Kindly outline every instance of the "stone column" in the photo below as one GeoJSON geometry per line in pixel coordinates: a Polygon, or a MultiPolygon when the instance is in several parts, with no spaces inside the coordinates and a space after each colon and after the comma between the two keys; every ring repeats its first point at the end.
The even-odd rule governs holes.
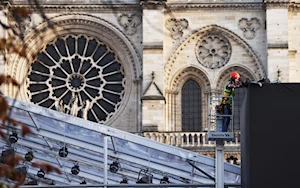
{"type": "Polygon", "coordinates": [[[176,95],[178,95],[178,91],[172,90],[166,90],[166,114],[166,131],[174,132],[175,131],[179,131],[177,127],[176,129],[177,124],[176,117],[176,109],[178,109],[178,107],[176,105],[176,95]]]}
{"type": "Polygon", "coordinates": [[[141,95],[142,92],[141,91],[142,80],[140,79],[132,81],[134,82],[134,86],[136,87],[136,101],[137,99],[136,106],[137,104],[136,111],[136,132],[141,133],[142,131],[142,112],[141,95]]]}
{"type": "Polygon", "coordinates": [[[289,75],[290,69],[289,65],[288,40],[288,8],[289,0],[282,0],[281,2],[277,2],[272,0],[265,0],[266,6],[266,28],[267,34],[268,56],[268,63],[267,70],[268,76],[271,81],[278,81],[278,69],[280,72],[281,82],[289,82],[289,75]]]}
{"type": "Polygon", "coordinates": [[[211,95],[211,91],[210,90],[206,90],[202,93],[204,94],[202,97],[202,115],[201,113],[202,117],[202,131],[204,131],[208,130],[208,123],[209,107],[209,99],[211,95]]]}
{"type": "Polygon", "coordinates": [[[289,23],[288,21],[289,34],[288,39],[289,37],[289,58],[290,70],[289,81],[292,82],[300,82],[300,44],[299,46],[300,38],[300,34],[299,36],[300,28],[300,21],[299,23],[300,15],[300,1],[297,2],[299,3],[291,3],[289,6],[289,23]]]}
{"type": "Polygon", "coordinates": [[[205,131],[207,128],[207,130],[209,129],[208,124],[210,124],[210,129],[214,129],[214,122],[210,121],[209,116],[208,118],[209,113],[212,114],[214,113],[215,107],[217,105],[214,101],[214,103],[211,102],[211,98],[220,96],[222,95],[222,91],[214,89],[210,91],[207,91],[205,92],[207,100],[207,111],[206,116],[207,118],[206,127],[204,127],[205,131]]]}

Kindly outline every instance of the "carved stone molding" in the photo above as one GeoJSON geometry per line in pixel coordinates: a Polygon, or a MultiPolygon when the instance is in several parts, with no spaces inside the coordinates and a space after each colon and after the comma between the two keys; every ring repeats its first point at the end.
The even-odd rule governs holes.
{"type": "Polygon", "coordinates": [[[177,90],[170,90],[169,89],[165,90],[166,95],[167,94],[171,94],[178,95],[179,91],[177,90]]]}
{"type": "Polygon", "coordinates": [[[143,50],[149,49],[150,50],[157,49],[161,49],[162,51],[163,47],[163,43],[161,42],[153,42],[151,43],[144,43],[143,48],[145,49],[143,50]]]}
{"type": "Polygon", "coordinates": [[[213,90],[211,89],[205,89],[204,92],[204,94],[211,94],[213,90]]]}
{"type": "MultiPolygon", "coordinates": [[[[114,4],[108,5],[75,5],[71,4],[69,5],[41,5],[41,7],[45,13],[56,13],[75,12],[82,12],[97,13],[101,12],[102,13],[116,13],[116,11],[140,11],[140,5],[125,5],[127,6],[121,5],[112,5],[114,4]]],[[[24,4],[26,5],[12,5],[10,6],[17,7],[27,7],[33,12],[35,12],[39,10],[37,7],[29,7],[31,6],[24,4]]]]}
{"type": "Polygon", "coordinates": [[[272,8],[270,9],[279,8],[288,8],[289,4],[290,4],[290,0],[265,0],[264,3],[266,4],[266,8],[268,9],[272,8]]]}
{"type": "Polygon", "coordinates": [[[264,8],[264,4],[262,3],[249,3],[231,4],[227,3],[219,4],[214,3],[208,4],[209,3],[199,4],[191,4],[185,3],[187,4],[166,4],[166,8],[165,11],[168,12],[175,12],[191,10],[205,10],[209,11],[216,10],[257,10],[263,10],[264,8]]]}
{"type": "Polygon", "coordinates": [[[288,49],[288,43],[269,43],[268,45],[268,49],[288,49]]]}
{"type": "Polygon", "coordinates": [[[291,58],[295,58],[295,56],[297,52],[297,50],[289,50],[289,57],[291,58]]]}
{"type": "Polygon", "coordinates": [[[243,34],[246,39],[250,40],[256,37],[256,32],[261,26],[260,20],[257,18],[254,17],[249,20],[246,18],[241,18],[239,21],[238,25],[239,29],[243,31],[243,34]]]}
{"type": "Polygon", "coordinates": [[[142,5],[143,9],[161,9],[165,7],[166,0],[141,0],[140,3],[142,5]]]}
{"type": "MultiPolygon", "coordinates": [[[[38,0],[39,4],[42,5],[47,5],[51,4],[58,5],[72,4],[77,5],[81,5],[83,4],[88,5],[103,4],[107,4],[109,3],[119,5],[123,5],[124,3],[124,1],[120,0],[109,1],[107,0],[101,0],[103,1],[95,0],[59,0],[54,1],[52,0],[38,0]]],[[[8,0],[16,4],[29,4],[27,3],[31,1],[26,0],[8,0]]],[[[138,4],[138,1],[130,0],[129,1],[125,1],[129,4],[138,4]]]]}
{"type": "Polygon", "coordinates": [[[121,14],[118,18],[118,23],[123,27],[126,34],[130,35],[134,35],[136,33],[137,29],[137,28],[142,22],[142,20],[141,15],[135,14],[127,15],[129,14],[121,14]]]}
{"type": "Polygon", "coordinates": [[[294,11],[299,11],[300,9],[300,3],[290,3],[289,8],[289,10],[294,11]]]}
{"type": "Polygon", "coordinates": [[[12,27],[13,27],[15,32],[25,34],[28,30],[30,28],[31,20],[32,22],[31,18],[31,15],[30,15],[26,17],[22,17],[18,16],[19,17],[14,17],[11,12],[12,11],[8,11],[7,16],[8,20],[8,24],[12,27]]]}
{"type": "Polygon", "coordinates": [[[223,92],[223,88],[221,89],[213,89],[211,90],[211,94],[217,95],[221,95],[223,92]]]}
{"type": "MultiPolygon", "coordinates": [[[[37,38],[42,38],[36,35],[38,34],[36,33],[44,35],[48,27],[48,23],[52,23],[56,27],[62,29],[60,26],[64,26],[66,28],[70,27],[74,27],[81,28],[85,30],[93,30],[101,34],[105,35],[104,38],[108,38],[109,42],[115,41],[114,43],[118,43],[118,47],[117,51],[121,50],[121,51],[125,50],[128,53],[136,54],[134,56],[130,56],[134,71],[135,78],[138,78],[140,74],[139,72],[140,70],[139,66],[141,66],[141,58],[138,54],[137,50],[134,45],[129,38],[127,38],[126,34],[113,24],[110,22],[99,17],[87,14],[79,13],[66,13],[68,14],[63,14],[53,17],[49,21],[45,21],[37,26],[36,26],[35,30],[33,30],[25,36],[25,40],[28,45],[30,43],[37,38]],[[139,65],[134,63],[139,60],[139,65]],[[120,44],[124,45],[123,49],[120,44]],[[85,24],[87,28],[83,28],[85,24]],[[65,17],[70,19],[64,19],[65,17]],[[104,33],[110,33],[108,35],[104,33]]],[[[63,32],[71,32],[65,28],[63,32]]]]}
{"type": "Polygon", "coordinates": [[[189,24],[187,20],[183,18],[181,19],[180,19],[171,18],[167,20],[165,24],[166,28],[170,31],[172,39],[176,40],[181,38],[183,35],[183,30],[184,30],[188,28],[188,24],[189,24]]]}
{"type": "Polygon", "coordinates": [[[142,79],[142,78],[138,79],[133,80],[133,82],[136,86],[137,85],[141,84],[143,80],[142,79]]]}
{"type": "Polygon", "coordinates": [[[193,79],[200,85],[203,90],[210,90],[211,88],[210,82],[208,77],[204,72],[197,68],[193,67],[187,67],[181,71],[173,77],[171,85],[168,87],[171,88],[173,90],[175,90],[182,87],[181,86],[185,81],[192,78],[193,79]]]}
{"type": "Polygon", "coordinates": [[[288,3],[292,0],[264,0],[264,3],[288,3]]]}
{"type": "Polygon", "coordinates": [[[195,50],[196,56],[200,64],[207,68],[214,69],[219,68],[225,65],[229,60],[231,56],[231,45],[227,39],[219,33],[211,33],[209,34],[204,36],[199,39],[196,45],[195,50]]]}

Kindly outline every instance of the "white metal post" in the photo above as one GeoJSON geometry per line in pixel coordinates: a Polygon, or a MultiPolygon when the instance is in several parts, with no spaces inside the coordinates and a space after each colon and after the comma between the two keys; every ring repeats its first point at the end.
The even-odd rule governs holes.
{"type": "Polygon", "coordinates": [[[216,139],[216,153],[215,151],[216,157],[216,166],[215,170],[216,178],[216,188],[224,188],[224,140],[222,139],[216,139]]]}
{"type": "Polygon", "coordinates": [[[107,155],[108,157],[108,136],[104,136],[104,140],[103,144],[104,142],[103,146],[104,152],[103,151],[104,157],[104,164],[103,162],[104,169],[103,169],[104,171],[103,184],[107,184],[107,173],[108,175],[107,168],[108,163],[107,165],[108,158],[107,155]]]}

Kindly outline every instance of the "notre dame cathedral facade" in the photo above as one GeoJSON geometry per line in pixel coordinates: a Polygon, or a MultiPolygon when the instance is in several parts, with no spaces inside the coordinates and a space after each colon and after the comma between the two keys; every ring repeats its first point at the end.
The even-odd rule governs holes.
{"type": "MultiPolygon", "coordinates": [[[[12,0],[8,6],[15,7],[29,7],[33,13],[28,21],[24,25],[25,35],[24,39],[28,49],[28,54],[38,54],[31,62],[10,54],[7,64],[1,63],[1,72],[12,76],[23,84],[20,91],[10,85],[1,90],[7,96],[14,97],[18,92],[17,99],[57,110],[58,105],[65,111],[92,121],[124,130],[129,132],[142,134],[146,137],[168,144],[181,147],[214,157],[214,143],[207,140],[208,108],[209,97],[213,95],[221,95],[225,83],[229,78],[230,71],[238,71],[243,79],[248,78],[255,81],[268,77],[273,82],[300,82],[300,74],[300,0],[159,0],[74,0],[38,1],[48,20],[43,19],[38,9],[30,6],[26,0],[12,0]],[[77,107],[72,113],[72,107],[75,103],[77,107]]],[[[231,162],[240,163],[240,138],[239,110],[245,94],[245,89],[238,89],[235,96],[233,129],[235,133],[234,141],[226,143],[225,159],[231,162]]],[[[10,22],[9,18],[2,15],[0,20],[10,22]]],[[[0,31],[1,37],[6,37],[6,32],[0,31]]]]}

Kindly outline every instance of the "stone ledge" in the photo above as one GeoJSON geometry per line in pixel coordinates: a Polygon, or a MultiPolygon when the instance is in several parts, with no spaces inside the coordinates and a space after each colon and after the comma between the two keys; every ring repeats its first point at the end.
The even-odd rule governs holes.
{"type": "Polygon", "coordinates": [[[145,134],[145,132],[157,132],[158,130],[158,126],[156,125],[144,125],[142,126],[142,130],[145,134]]]}
{"type": "Polygon", "coordinates": [[[265,7],[264,3],[240,3],[236,4],[230,3],[230,4],[225,3],[221,4],[214,3],[192,4],[186,3],[184,4],[167,4],[166,11],[167,12],[178,11],[197,10],[218,10],[222,9],[227,10],[261,10],[265,8],[265,7]]]}
{"type": "Polygon", "coordinates": [[[161,96],[144,96],[140,99],[143,100],[165,100],[165,97],[161,96]]]}
{"type": "Polygon", "coordinates": [[[288,43],[269,43],[268,45],[268,49],[288,49],[288,43]]]}
{"type": "Polygon", "coordinates": [[[158,49],[163,49],[163,43],[161,42],[154,42],[152,43],[144,43],[144,47],[143,45],[144,50],[147,49],[147,50],[158,49]]]}
{"type": "MultiPolygon", "coordinates": [[[[116,13],[116,11],[140,11],[140,5],[135,5],[129,4],[125,6],[123,5],[114,4],[104,5],[77,5],[71,4],[73,5],[40,5],[44,13],[59,13],[64,12],[62,13],[69,12],[81,12],[100,13],[98,12],[105,13],[116,13]]],[[[24,5],[14,4],[13,7],[28,7],[31,11],[35,12],[40,10],[36,7],[29,7],[29,5],[24,5]]]]}
{"type": "MultiPolygon", "coordinates": [[[[103,4],[124,4],[124,0],[113,0],[115,1],[107,0],[100,0],[102,1],[96,0],[59,0],[38,0],[39,4],[42,5],[59,4],[57,5],[76,4],[94,5],[103,4]]],[[[8,0],[6,1],[10,1],[14,4],[29,4],[28,1],[29,0],[8,0]]],[[[139,0],[126,0],[126,4],[139,4],[139,0]]]]}

